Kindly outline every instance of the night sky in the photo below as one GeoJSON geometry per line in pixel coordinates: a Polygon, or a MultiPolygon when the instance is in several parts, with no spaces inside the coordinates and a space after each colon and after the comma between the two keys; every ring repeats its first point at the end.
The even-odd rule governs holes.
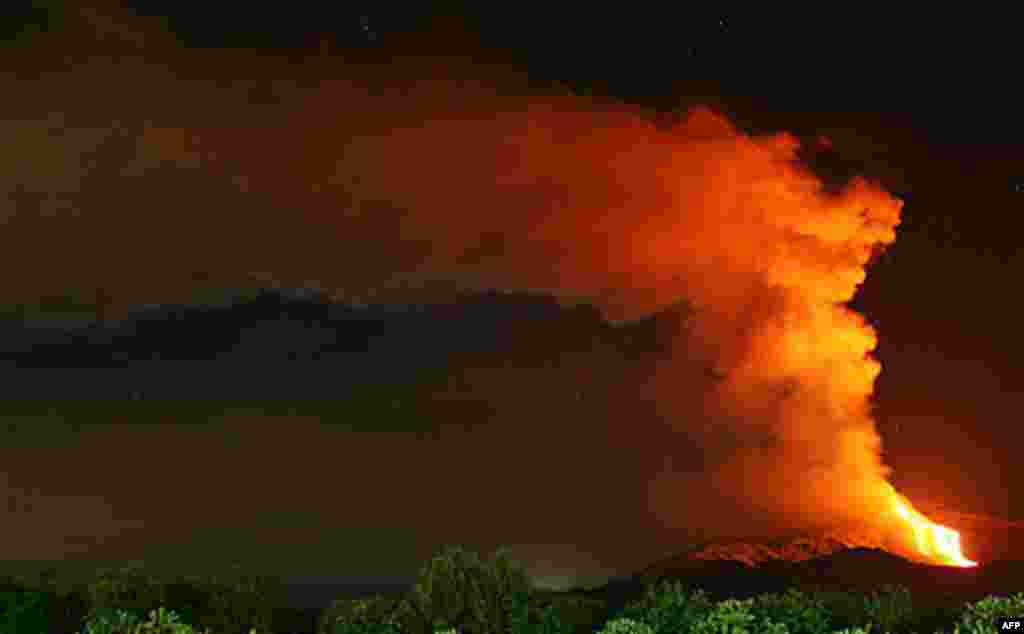
{"type": "Polygon", "coordinates": [[[407,581],[440,544],[460,543],[486,553],[504,544],[545,584],[591,583],[630,572],[739,524],[768,533],[785,523],[742,502],[715,469],[747,451],[767,409],[708,411],[706,397],[735,336],[723,317],[687,322],[700,299],[713,310],[741,302],[743,292],[724,300],[729,253],[773,248],[772,234],[717,228],[712,214],[678,214],[723,245],[673,253],[665,201],[675,193],[661,146],[685,147],[681,190],[695,209],[709,196],[700,165],[731,165],[732,143],[704,143],[691,132],[703,125],[727,139],[788,134],[801,145],[796,156],[833,193],[860,174],[903,203],[894,243],[876,249],[851,305],[876,330],[881,371],[870,401],[891,483],[918,506],[1024,521],[1018,414],[1024,407],[1019,289],[1024,170],[1019,23],[1000,15],[805,14],[490,7],[472,14],[449,2],[414,11],[373,3],[330,12],[319,3],[252,6],[149,2],[74,9],[40,1],[4,15],[0,86],[0,264],[2,268],[0,487],[1,561],[89,564],[135,560],[187,570],[213,570],[232,560],[288,580],[407,581]],[[503,153],[521,122],[578,135],[580,151],[556,152],[527,140],[517,163],[503,153]],[[700,104],[732,123],[728,133],[706,118],[675,137],[636,122],[650,119],[666,130],[700,104]],[[555,236],[531,250],[533,235],[555,236]]]}

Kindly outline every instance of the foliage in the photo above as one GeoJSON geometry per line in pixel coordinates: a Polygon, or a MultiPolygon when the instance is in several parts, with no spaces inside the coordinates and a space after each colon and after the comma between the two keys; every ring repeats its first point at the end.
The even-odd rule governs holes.
{"type": "Polygon", "coordinates": [[[217,631],[237,631],[243,628],[254,628],[262,632],[272,630],[277,616],[284,617],[284,611],[275,611],[273,606],[284,605],[283,583],[278,579],[242,572],[240,562],[234,562],[230,573],[182,578],[177,581],[191,587],[193,593],[198,592],[199,597],[196,622],[208,624],[217,631]]]}
{"type": "MultiPolygon", "coordinates": [[[[178,622],[178,615],[172,611],[168,612],[162,607],[157,610],[150,611],[150,621],[140,623],[138,618],[123,610],[119,611],[115,614],[96,621],[90,621],[86,626],[85,634],[194,634],[195,630],[189,625],[178,622]]],[[[202,634],[211,634],[211,630],[206,629],[202,634]]]]}
{"type": "Polygon", "coordinates": [[[865,613],[867,621],[878,627],[879,631],[885,634],[904,631],[915,622],[915,617],[912,596],[906,588],[885,585],[880,592],[873,593],[863,599],[865,613]]]}
{"type": "Polygon", "coordinates": [[[785,625],[767,619],[759,620],[751,611],[753,600],[741,600],[729,599],[716,604],[713,610],[699,619],[689,631],[695,634],[745,634],[750,633],[787,634],[788,630],[785,625]]]}
{"type": "Polygon", "coordinates": [[[865,608],[864,598],[856,594],[832,590],[820,589],[809,589],[812,595],[819,604],[823,605],[831,618],[831,627],[839,629],[863,627],[869,623],[865,608]]]}
{"type": "Polygon", "coordinates": [[[318,631],[324,634],[340,634],[357,631],[361,632],[382,631],[380,627],[397,629],[401,617],[400,600],[376,595],[366,599],[335,600],[322,617],[318,631]]]}
{"type": "MultiPolygon", "coordinates": [[[[1024,610],[1024,594],[987,598],[959,611],[947,605],[915,606],[908,589],[888,586],[867,596],[842,592],[792,590],[743,600],[713,602],[702,590],[692,590],[677,581],[647,588],[645,596],[609,620],[600,599],[533,591],[525,572],[501,550],[489,562],[460,547],[442,548],[420,572],[414,591],[399,599],[383,597],[335,602],[316,628],[320,634],[583,634],[599,624],[601,634],[658,634],[684,632],[703,634],[742,634],[750,632],[777,634],[895,634],[934,632],[960,617],[953,634],[986,634],[996,631],[993,622],[997,616],[1019,616],[1024,610]]],[[[35,585],[18,578],[0,579],[0,632],[43,632],[52,630],[54,609],[59,603],[81,599],[88,616],[81,634],[218,634],[247,630],[252,634],[295,634],[296,628],[280,628],[282,612],[270,608],[280,604],[280,583],[249,575],[179,578],[169,583],[144,576],[133,567],[103,571],[89,586],[59,590],[50,573],[35,585]]]]}
{"type": "MultiPolygon", "coordinates": [[[[513,596],[513,609],[510,622],[512,634],[574,634],[581,624],[563,620],[562,616],[563,612],[553,603],[549,602],[542,608],[538,603],[533,601],[528,592],[518,591],[513,596]]],[[[587,631],[592,629],[588,626],[587,631]]]]}
{"type": "Polygon", "coordinates": [[[154,609],[163,604],[165,598],[161,585],[139,571],[139,565],[129,565],[114,569],[107,568],[99,571],[88,587],[88,591],[91,607],[87,620],[92,620],[97,617],[106,617],[120,609],[143,615],[148,609],[154,609]]]}
{"type": "Polygon", "coordinates": [[[24,591],[9,590],[0,592],[0,632],[43,631],[47,629],[49,621],[48,617],[49,611],[47,598],[44,593],[24,591]]]}
{"type": "Polygon", "coordinates": [[[986,634],[997,631],[994,625],[996,617],[1019,617],[1024,611],[1024,593],[1019,593],[1006,597],[988,597],[972,604],[968,604],[961,618],[961,622],[956,625],[954,634],[986,634]]]}
{"type": "Polygon", "coordinates": [[[763,632],[819,634],[829,633],[839,624],[856,632],[861,628],[876,628],[882,632],[910,631],[909,626],[914,624],[911,599],[907,590],[885,586],[882,592],[866,597],[837,592],[806,595],[794,589],[781,594],[769,594],[742,601],[730,600],[713,603],[702,590],[690,591],[679,581],[669,583],[663,582],[660,588],[648,588],[644,599],[627,607],[619,616],[651,626],[657,632],[763,632]]]}
{"type": "Polygon", "coordinates": [[[973,622],[966,624],[959,623],[954,626],[954,634],[991,634],[997,632],[997,629],[993,623],[985,623],[981,621],[973,621],[973,622]]]}
{"type": "MultiPolygon", "coordinates": [[[[550,602],[543,609],[534,598],[529,579],[521,566],[510,559],[505,549],[500,549],[490,561],[484,562],[475,554],[461,547],[442,547],[420,572],[413,593],[399,600],[381,597],[335,602],[323,619],[318,630],[322,634],[332,634],[339,623],[358,629],[378,625],[391,626],[413,634],[429,634],[438,630],[455,629],[461,634],[501,634],[523,632],[534,634],[570,634],[576,630],[559,618],[560,608],[550,602]]],[[[576,602],[576,606],[587,605],[583,602],[576,602]]]]}
{"type": "MultiPolygon", "coordinates": [[[[330,634],[402,634],[400,627],[392,623],[352,623],[336,622],[330,634]]],[[[459,634],[455,628],[451,628],[447,630],[437,630],[436,634],[459,634]]]]}
{"type": "Polygon", "coordinates": [[[420,572],[412,595],[407,602],[408,609],[417,615],[415,627],[422,631],[427,625],[427,632],[453,627],[466,634],[503,634],[510,629],[516,594],[530,596],[532,587],[529,578],[521,566],[511,560],[506,549],[500,549],[489,562],[482,562],[477,555],[459,546],[442,546],[420,572]]]}
{"type": "Polygon", "coordinates": [[[134,614],[125,610],[118,610],[108,608],[95,611],[92,619],[87,622],[85,628],[85,634],[112,634],[119,631],[130,631],[130,628],[140,623],[141,619],[134,614]]]}
{"type": "Polygon", "coordinates": [[[129,566],[114,570],[107,569],[100,572],[88,588],[92,607],[87,619],[108,617],[121,608],[138,616],[159,607],[169,606],[191,623],[204,625],[218,631],[238,631],[245,627],[254,627],[262,632],[272,630],[273,605],[280,603],[281,583],[260,577],[237,573],[237,563],[234,572],[224,576],[201,576],[183,577],[169,581],[142,575],[137,566],[129,566]]]}
{"type": "Polygon", "coordinates": [[[785,625],[791,634],[824,634],[832,631],[832,619],[823,602],[816,597],[805,595],[794,588],[780,594],[766,594],[755,598],[752,610],[758,619],[764,619],[785,625]]]}
{"type": "Polygon", "coordinates": [[[649,587],[643,599],[626,607],[619,616],[641,622],[651,626],[658,632],[681,632],[688,631],[708,613],[714,608],[714,604],[703,590],[697,590],[689,594],[679,582],[670,583],[665,582],[659,587],[649,587]]]}
{"type": "Polygon", "coordinates": [[[211,617],[216,611],[214,607],[218,603],[212,596],[216,590],[209,587],[199,580],[189,580],[180,579],[170,581],[164,585],[165,606],[173,610],[181,617],[183,621],[191,624],[206,623],[211,622],[211,617]]]}
{"type": "MultiPolygon", "coordinates": [[[[412,627],[422,628],[444,619],[428,617],[414,604],[412,596],[400,599],[376,596],[364,599],[335,601],[325,616],[319,629],[322,634],[333,634],[340,630],[330,628],[342,623],[349,627],[345,632],[378,632],[381,627],[398,629],[403,632],[412,627]]],[[[508,616],[509,632],[529,634],[571,634],[581,630],[580,624],[563,621],[559,616],[576,605],[588,606],[586,601],[549,601],[542,605],[540,601],[535,601],[530,593],[521,589],[513,593],[506,605],[510,605],[508,616]]],[[[586,631],[591,631],[592,620],[569,613],[586,625],[586,631]]],[[[451,627],[461,634],[467,629],[451,627]]],[[[593,609],[595,601],[589,601],[589,607],[593,609]]],[[[436,631],[446,626],[434,625],[436,631]]]]}
{"type": "MultiPolygon", "coordinates": [[[[7,575],[0,579],[0,594],[10,593],[6,601],[0,601],[0,605],[15,605],[15,610],[21,614],[16,618],[21,627],[31,630],[36,626],[28,626],[26,619],[33,618],[31,615],[44,612],[51,628],[55,625],[72,628],[77,626],[88,609],[89,603],[84,587],[79,585],[57,584],[57,569],[50,567],[32,575],[7,575]]],[[[0,623],[5,622],[4,608],[0,608],[0,623]]]]}
{"type": "Polygon", "coordinates": [[[655,630],[648,625],[628,618],[619,618],[608,622],[599,634],[654,634],[655,630]]]}
{"type": "Polygon", "coordinates": [[[566,634],[574,632],[594,632],[594,626],[605,622],[606,609],[604,602],[596,599],[577,597],[564,597],[539,599],[535,597],[529,597],[529,613],[531,617],[528,631],[532,634],[566,634]]]}
{"type": "Polygon", "coordinates": [[[957,605],[949,602],[943,605],[933,605],[925,607],[918,607],[915,613],[916,619],[911,629],[915,632],[930,632],[935,633],[952,632],[954,627],[964,612],[963,604],[957,605]]]}
{"type": "Polygon", "coordinates": [[[401,634],[401,629],[396,625],[389,623],[356,623],[336,622],[330,634],[401,634]]]}

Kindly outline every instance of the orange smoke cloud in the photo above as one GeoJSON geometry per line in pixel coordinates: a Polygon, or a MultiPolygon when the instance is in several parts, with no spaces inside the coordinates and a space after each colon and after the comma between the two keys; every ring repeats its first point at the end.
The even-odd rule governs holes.
{"type": "MultiPolygon", "coordinates": [[[[348,302],[434,301],[458,288],[548,292],[568,303],[592,302],[609,321],[631,320],[688,306],[693,312],[671,339],[672,361],[658,366],[651,382],[671,423],[709,447],[711,484],[682,470],[660,473],[649,483],[649,506],[665,527],[700,524],[710,530],[731,528],[711,512],[694,515],[688,508],[728,508],[777,524],[872,521],[891,513],[891,495],[868,402],[880,367],[871,357],[876,335],[863,319],[845,306],[862,282],[871,253],[893,241],[902,203],[864,179],[834,194],[795,160],[799,144],[790,134],[750,137],[710,109],[696,108],[676,122],[657,121],[638,108],[575,97],[530,96],[502,84],[452,80],[320,82],[315,89],[284,88],[283,104],[252,114],[247,93],[122,65],[111,81],[134,88],[110,104],[91,105],[108,120],[118,112],[122,134],[52,143],[40,123],[32,155],[40,160],[34,177],[77,200],[65,216],[53,210],[7,223],[1,250],[9,267],[28,259],[25,249],[51,235],[62,258],[52,265],[40,264],[11,296],[22,297],[97,284],[122,304],[178,300],[200,271],[221,286],[246,286],[254,276],[287,287],[317,286],[348,302]],[[84,176],[80,165],[102,146],[115,169],[84,176]],[[693,365],[706,365],[717,378],[710,385],[690,386],[693,365]],[[105,198],[79,186],[84,182],[110,188],[105,198]],[[130,113],[145,113],[146,122],[130,127],[130,113]]],[[[80,91],[83,75],[62,76],[68,98],[102,100],[107,91],[80,91]]]]}
{"type": "MultiPolygon", "coordinates": [[[[635,108],[572,97],[526,97],[503,95],[486,85],[437,80],[370,87],[354,82],[327,83],[274,130],[200,133],[190,152],[243,179],[254,194],[290,204],[300,222],[334,236],[334,265],[308,270],[309,275],[349,265],[359,270],[345,281],[324,280],[331,291],[348,300],[408,299],[444,279],[462,288],[544,291],[570,302],[593,302],[611,321],[632,320],[685,303],[695,310],[689,325],[672,344],[681,363],[700,358],[720,377],[696,410],[690,402],[675,411],[681,427],[699,419],[711,437],[723,431],[740,438],[713,473],[714,497],[736,499],[742,508],[793,522],[878,519],[889,502],[885,489],[888,470],[880,461],[880,442],[868,406],[879,364],[869,356],[877,341],[871,327],[845,306],[863,280],[871,253],[894,240],[901,202],[861,179],[834,195],[796,161],[797,141],[788,134],[749,138],[708,108],[696,108],[671,125],[657,124],[635,108]]],[[[668,525],[694,522],[681,501],[699,495],[684,476],[665,474],[650,485],[651,506],[668,525]]],[[[682,380],[675,361],[662,368],[655,380],[668,410],[682,380]]]]}

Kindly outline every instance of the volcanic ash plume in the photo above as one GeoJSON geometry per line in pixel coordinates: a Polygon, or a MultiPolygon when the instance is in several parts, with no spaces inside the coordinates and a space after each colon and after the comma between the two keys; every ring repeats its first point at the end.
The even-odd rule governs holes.
{"type": "MultiPolygon", "coordinates": [[[[285,287],[318,286],[347,302],[445,300],[453,288],[549,292],[567,303],[592,302],[614,323],[688,307],[693,314],[670,342],[673,362],[660,366],[652,381],[662,407],[685,443],[695,439],[706,447],[711,478],[668,469],[650,484],[649,506],[665,527],[703,524],[710,530],[737,525],[713,520],[726,512],[780,526],[857,523],[911,537],[897,516],[868,403],[880,365],[869,356],[876,342],[872,328],[845,306],[863,280],[871,254],[894,240],[901,202],[861,179],[835,194],[796,162],[797,140],[786,134],[750,138],[711,110],[696,108],[677,121],[654,120],[637,109],[575,97],[525,97],[524,92],[464,81],[335,81],[292,92],[286,107],[243,119],[251,93],[226,99],[207,84],[195,90],[182,80],[141,68],[137,79],[151,87],[132,91],[130,102],[95,107],[107,119],[121,106],[120,130],[130,130],[130,112],[148,113],[138,134],[137,179],[119,166],[107,178],[118,193],[119,204],[84,198],[67,221],[76,227],[62,248],[80,255],[73,270],[43,270],[22,292],[35,292],[53,278],[102,279],[107,294],[128,304],[152,301],[201,270],[227,286],[244,286],[256,272],[285,287]],[[144,245],[117,236],[154,236],[144,245]],[[693,375],[717,377],[695,389],[693,375]],[[173,101],[191,89],[198,98],[173,101]]],[[[13,253],[35,240],[25,219],[4,235],[13,253]]],[[[77,99],[105,93],[69,91],[77,99]]]]}
{"type": "MultiPolygon", "coordinates": [[[[676,407],[679,428],[699,427],[705,439],[731,437],[731,446],[715,467],[710,505],[731,499],[740,509],[790,525],[851,521],[891,527],[891,496],[868,403],[880,365],[870,357],[876,337],[864,320],[845,306],[863,280],[872,251],[893,241],[902,203],[860,179],[835,194],[796,162],[797,141],[787,133],[751,139],[709,109],[696,108],[680,121],[655,123],[636,110],[572,97],[530,98],[502,96],[479,85],[437,80],[370,89],[353,82],[326,85],[275,132],[210,132],[191,148],[197,158],[214,149],[218,164],[241,175],[253,190],[292,205],[297,222],[334,235],[334,268],[354,269],[325,280],[325,269],[303,271],[346,299],[401,299],[425,293],[445,279],[463,288],[546,291],[570,302],[593,301],[610,321],[630,320],[685,303],[695,311],[689,327],[671,343],[681,364],[700,360],[718,377],[699,410],[676,407]]],[[[651,486],[652,507],[667,525],[694,521],[688,501],[699,495],[687,479],[668,475],[651,486]]],[[[674,365],[657,376],[661,397],[672,411],[674,365]]]]}

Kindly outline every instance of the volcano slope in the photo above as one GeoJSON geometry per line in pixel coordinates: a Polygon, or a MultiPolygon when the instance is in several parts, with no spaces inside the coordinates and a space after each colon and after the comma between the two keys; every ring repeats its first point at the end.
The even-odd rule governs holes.
{"type": "Polygon", "coordinates": [[[690,590],[703,589],[715,601],[731,598],[744,599],[762,594],[783,592],[791,588],[805,592],[834,591],[864,594],[884,591],[886,586],[900,586],[910,591],[916,609],[959,608],[988,596],[1006,596],[1024,591],[1024,560],[1000,560],[966,568],[929,565],[913,562],[857,540],[834,534],[789,536],[773,539],[722,539],[702,543],[680,554],[659,561],[631,576],[614,578],[601,587],[570,592],[576,596],[601,600],[610,616],[643,597],[645,588],[677,581],[690,590]]]}

